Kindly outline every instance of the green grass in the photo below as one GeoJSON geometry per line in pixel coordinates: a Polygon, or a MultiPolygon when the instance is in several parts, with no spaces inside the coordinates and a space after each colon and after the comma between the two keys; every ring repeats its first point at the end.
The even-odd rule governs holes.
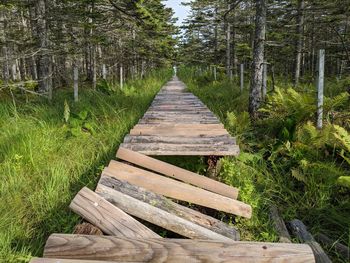
{"type": "MultiPolygon", "coordinates": [[[[242,152],[238,158],[224,158],[220,177],[223,181],[240,189],[239,199],[251,205],[253,209],[253,217],[249,220],[236,217],[236,225],[240,231],[242,240],[277,241],[278,237],[269,218],[269,208],[272,203],[278,207],[283,218],[287,221],[297,218],[302,220],[309,228],[312,234],[321,232],[346,245],[350,246],[350,189],[337,183],[340,176],[350,176],[349,149],[350,145],[349,124],[346,118],[336,118],[347,114],[350,110],[349,96],[345,92],[350,79],[338,81],[330,80],[326,82],[325,94],[330,97],[325,100],[325,115],[327,120],[323,131],[318,131],[314,126],[315,94],[313,85],[300,85],[296,90],[290,90],[291,85],[282,81],[277,81],[278,93],[269,91],[268,102],[262,105],[261,118],[258,122],[252,123],[247,112],[248,106],[248,82],[242,95],[238,86],[238,79],[230,82],[221,74],[216,82],[208,72],[201,75],[195,74],[193,70],[187,68],[180,70],[180,77],[187,85],[189,90],[199,97],[221,120],[232,135],[236,136],[242,152]],[[341,140],[337,139],[336,125],[340,125],[346,129],[341,140]]],[[[346,262],[337,255],[329,250],[335,262],[346,262]]]]}
{"type": "Polygon", "coordinates": [[[130,128],[134,125],[147,109],[154,96],[160,88],[171,75],[169,71],[151,73],[146,79],[128,82],[123,91],[115,90],[103,83],[99,90],[95,92],[83,88],[80,97],[80,102],[76,103],[72,101],[72,90],[61,90],[56,93],[52,104],[42,99],[30,98],[28,103],[24,102],[21,94],[16,95],[16,108],[10,98],[3,94],[0,103],[0,171],[1,177],[0,194],[1,198],[0,209],[0,262],[26,262],[33,256],[40,256],[48,235],[55,232],[71,233],[74,227],[81,219],[76,215],[69,211],[68,206],[72,198],[83,186],[94,187],[104,166],[112,159],[119,144],[130,128]]]}

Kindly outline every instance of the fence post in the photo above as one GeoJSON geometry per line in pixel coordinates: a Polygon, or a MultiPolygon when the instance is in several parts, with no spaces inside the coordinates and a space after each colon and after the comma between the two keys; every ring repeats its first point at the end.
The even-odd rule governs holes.
{"type": "Polygon", "coordinates": [[[318,53],[318,69],[317,88],[317,127],[318,129],[322,129],[323,123],[323,107],[324,87],[324,73],[325,55],[325,51],[324,49],[320,49],[318,53]]]}
{"type": "Polygon", "coordinates": [[[240,64],[240,89],[241,93],[243,92],[244,84],[244,64],[240,64]]]}

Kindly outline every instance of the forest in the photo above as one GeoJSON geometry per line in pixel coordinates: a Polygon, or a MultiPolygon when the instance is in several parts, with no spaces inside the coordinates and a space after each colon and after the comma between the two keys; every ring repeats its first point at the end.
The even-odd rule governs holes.
{"type": "MultiPolygon", "coordinates": [[[[227,156],[220,159],[221,168],[215,180],[240,189],[239,199],[252,207],[252,216],[249,220],[222,212],[207,212],[212,216],[239,229],[241,241],[282,242],[271,218],[271,212],[275,207],[285,222],[300,219],[333,262],[349,262],[350,232],[350,0],[185,0],[180,4],[191,10],[180,26],[175,13],[163,0],[0,0],[0,197],[0,262],[28,262],[34,257],[42,256],[46,240],[52,233],[72,233],[82,219],[69,209],[69,203],[82,187],[95,188],[105,165],[115,157],[115,153],[124,138],[145,113],[160,90],[175,74],[187,86],[186,90],[199,98],[218,118],[230,135],[235,137],[241,153],[236,157],[227,156]]],[[[167,156],[160,159],[199,174],[208,174],[208,158],[201,156],[167,156]]],[[[161,237],[172,236],[167,230],[161,229],[161,237]]],[[[292,242],[299,242],[294,236],[292,242]]]]}

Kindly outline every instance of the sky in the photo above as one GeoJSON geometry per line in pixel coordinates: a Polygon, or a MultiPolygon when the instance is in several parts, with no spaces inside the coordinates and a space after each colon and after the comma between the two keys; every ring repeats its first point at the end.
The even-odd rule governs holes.
{"type": "Polygon", "coordinates": [[[189,7],[181,5],[181,2],[190,2],[190,0],[167,0],[163,2],[167,7],[171,7],[175,11],[175,15],[174,16],[178,18],[177,25],[181,27],[182,23],[189,13],[189,7]]]}

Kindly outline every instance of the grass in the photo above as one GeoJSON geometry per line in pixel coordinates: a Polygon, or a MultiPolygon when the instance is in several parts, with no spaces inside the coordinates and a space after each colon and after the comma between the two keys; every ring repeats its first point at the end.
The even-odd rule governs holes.
{"type": "MultiPolygon", "coordinates": [[[[342,92],[346,91],[350,78],[338,81],[330,80],[326,83],[325,95],[330,97],[326,99],[325,114],[327,119],[323,131],[319,131],[313,126],[315,105],[314,87],[310,84],[301,85],[296,89],[289,89],[291,85],[277,80],[277,88],[276,92],[269,91],[267,102],[262,105],[261,118],[258,122],[252,123],[247,112],[248,104],[248,83],[241,94],[238,86],[239,80],[229,81],[222,75],[215,82],[209,72],[199,75],[187,68],[180,70],[180,77],[187,85],[190,91],[196,95],[218,116],[232,135],[236,136],[242,152],[238,158],[224,158],[220,178],[227,183],[240,189],[240,199],[253,206],[253,217],[249,220],[236,218],[236,225],[240,231],[242,240],[271,241],[277,241],[278,237],[269,218],[269,208],[272,203],[278,207],[283,218],[287,221],[297,218],[302,220],[308,226],[311,233],[315,234],[320,232],[348,246],[350,245],[350,192],[348,187],[337,184],[339,176],[350,176],[350,165],[346,162],[349,155],[349,146],[345,141],[350,139],[348,122],[344,118],[330,117],[346,115],[350,110],[350,105],[348,95],[342,92]],[[336,136],[336,124],[345,128],[342,143],[336,136]]],[[[347,262],[328,248],[334,262],[347,262]]]]}
{"type": "Polygon", "coordinates": [[[68,206],[74,195],[84,186],[94,187],[104,166],[113,158],[116,150],[123,137],[138,120],[147,109],[155,94],[170,76],[170,71],[153,72],[145,79],[128,82],[123,91],[114,90],[105,83],[101,83],[98,91],[83,89],[80,95],[80,102],[76,103],[72,102],[72,90],[57,90],[52,104],[42,99],[30,98],[28,103],[24,102],[21,94],[16,94],[16,108],[6,95],[1,96],[0,107],[0,171],[1,177],[0,194],[1,198],[0,209],[0,262],[28,262],[32,256],[40,256],[48,235],[55,232],[71,233],[74,227],[81,219],[76,215],[69,211],[68,206]]]}

